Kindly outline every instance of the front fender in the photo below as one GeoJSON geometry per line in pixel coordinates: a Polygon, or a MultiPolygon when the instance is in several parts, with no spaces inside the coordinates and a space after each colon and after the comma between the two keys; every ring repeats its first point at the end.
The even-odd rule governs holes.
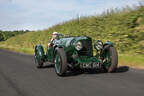
{"type": "Polygon", "coordinates": [[[104,43],[104,46],[109,45],[110,46],[114,46],[114,44],[110,41],[108,41],[104,43]]]}
{"type": "Polygon", "coordinates": [[[103,46],[104,46],[102,51],[101,54],[104,54],[105,50],[106,50],[110,47],[113,47],[115,45],[110,41],[106,41],[108,42],[105,42],[103,46]]]}

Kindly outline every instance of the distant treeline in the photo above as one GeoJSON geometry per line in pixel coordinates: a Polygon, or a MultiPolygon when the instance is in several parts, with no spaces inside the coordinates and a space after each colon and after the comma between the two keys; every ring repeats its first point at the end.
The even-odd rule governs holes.
{"type": "Polygon", "coordinates": [[[4,41],[10,38],[11,37],[21,34],[23,34],[31,31],[27,30],[22,30],[8,31],[4,31],[0,30],[0,41],[4,41]]]}

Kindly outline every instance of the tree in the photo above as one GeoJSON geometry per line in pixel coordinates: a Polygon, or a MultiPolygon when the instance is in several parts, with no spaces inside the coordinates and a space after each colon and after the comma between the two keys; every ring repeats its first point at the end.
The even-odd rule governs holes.
{"type": "Polygon", "coordinates": [[[0,33],[0,41],[2,41],[6,40],[6,36],[1,32],[0,33]]]}

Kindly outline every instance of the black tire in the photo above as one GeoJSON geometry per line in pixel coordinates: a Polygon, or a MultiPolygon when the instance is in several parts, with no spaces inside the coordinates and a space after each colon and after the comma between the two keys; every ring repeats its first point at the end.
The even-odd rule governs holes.
{"type": "Polygon", "coordinates": [[[35,48],[35,63],[37,66],[37,68],[42,68],[43,66],[43,62],[40,58],[40,56],[38,52],[37,45],[35,48]]]}
{"type": "Polygon", "coordinates": [[[60,76],[64,76],[67,70],[67,58],[65,52],[63,48],[56,48],[55,53],[54,63],[55,65],[55,70],[56,74],[60,76]],[[58,72],[57,68],[57,61],[58,63],[57,58],[56,56],[59,56],[60,61],[60,65],[59,69],[60,68],[58,72]]]}
{"type": "Polygon", "coordinates": [[[111,63],[109,67],[106,67],[104,63],[104,68],[107,72],[112,73],[110,72],[115,72],[117,68],[118,64],[118,54],[115,47],[112,46],[108,47],[110,45],[107,45],[103,48],[107,48],[104,53],[105,55],[107,51],[108,53],[109,51],[111,58],[111,63]]]}

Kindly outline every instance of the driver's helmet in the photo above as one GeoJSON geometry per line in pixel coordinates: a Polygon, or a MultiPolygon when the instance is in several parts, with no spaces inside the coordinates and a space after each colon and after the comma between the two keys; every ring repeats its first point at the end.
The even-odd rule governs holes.
{"type": "Polygon", "coordinates": [[[58,35],[58,32],[53,32],[53,35],[58,35]]]}
{"type": "Polygon", "coordinates": [[[58,36],[58,32],[53,32],[53,39],[56,39],[58,36]]]}

